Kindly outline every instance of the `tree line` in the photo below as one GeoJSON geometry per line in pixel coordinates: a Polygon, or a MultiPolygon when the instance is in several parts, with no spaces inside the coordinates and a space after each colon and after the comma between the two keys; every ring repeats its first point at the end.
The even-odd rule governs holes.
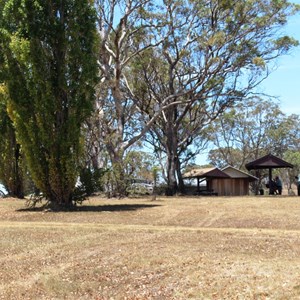
{"type": "MultiPolygon", "coordinates": [[[[130,177],[137,172],[138,150],[149,146],[156,161],[161,163],[162,172],[166,181],[166,195],[184,191],[182,171],[205,147],[213,135],[220,132],[218,126],[227,118],[225,113],[252,98],[257,85],[267,77],[277,58],[289,52],[298,42],[280,31],[290,17],[298,11],[298,6],[283,0],[253,1],[211,0],[207,1],[99,0],[92,1],[82,0],[8,0],[0,2],[0,51],[1,139],[0,178],[12,196],[23,197],[25,189],[24,184],[31,185],[43,193],[53,207],[70,208],[85,196],[78,183],[79,177],[91,182],[94,175],[106,176],[111,196],[121,196],[126,194],[130,177]]],[[[154,174],[159,166],[152,166],[154,174]]]]}

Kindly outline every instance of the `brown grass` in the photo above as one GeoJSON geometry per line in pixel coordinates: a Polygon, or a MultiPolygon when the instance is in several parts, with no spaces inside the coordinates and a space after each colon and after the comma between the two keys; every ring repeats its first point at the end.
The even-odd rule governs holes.
{"type": "Polygon", "coordinates": [[[24,201],[10,199],[0,200],[0,299],[140,299],[300,299],[300,198],[283,196],[258,197],[222,197],[168,198],[158,197],[157,201],[150,201],[152,198],[113,200],[94,198],[86,202],[77,212],[64,212],[54,213],[41,210],[31,211],[25,210],[24,201]]]}

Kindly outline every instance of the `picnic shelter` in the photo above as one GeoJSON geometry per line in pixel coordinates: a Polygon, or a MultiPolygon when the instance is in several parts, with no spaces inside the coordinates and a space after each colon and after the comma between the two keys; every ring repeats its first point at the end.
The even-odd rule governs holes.
{"type": "MultiPolygon", "coordinates": [[[[287,162],[282,159],[271,154],[268,154],[264,156],[248,163],[245,166],[247,170],[255,170],[268,169],[268,175],[269,183],[271,183],[273,178],[272,177],[272,170],[278,168],[293,168],[293,165],[287,162]]],[[[269,193],[272,194],[271,190],[272,186],[273,185],[269,184],[269,193]]]]}

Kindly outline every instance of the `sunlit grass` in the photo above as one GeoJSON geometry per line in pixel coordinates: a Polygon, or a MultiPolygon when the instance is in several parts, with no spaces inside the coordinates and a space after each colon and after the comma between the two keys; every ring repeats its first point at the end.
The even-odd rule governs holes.
{"type": "Polygon", "coordinates": [[[41,210],[33,211],[24,210],[24,201],[8,199],[0,201],[0,299],[300,299],[300,197],[242,197],[170,198],[158,197],[157,201],[151,201],[151,198],[114,200],[95,198],[87,202],[77,212],[49,212],[41,210]]]}

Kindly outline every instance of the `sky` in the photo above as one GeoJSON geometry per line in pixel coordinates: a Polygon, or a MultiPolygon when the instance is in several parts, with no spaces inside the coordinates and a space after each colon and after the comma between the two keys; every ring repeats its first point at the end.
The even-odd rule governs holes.
{"type": "MultiPolygon", "coordinates": [[[[300,45],[292,49],[288,55],[285,55],[279,58],[276,63],[277,67],[260,85],[258,91],[276,97],[282,111],[287,115],[294,114],[300,114],[300,45]]],[[[284,29],[285,34],[293,37],[300,42],[300,13],[296,16],[291,17],[284,29]]],[[[198,156],[196,160],[196,164],[201,165],[207,164],[207,155],[209,150],[206,152],[198,156]]],[[[300,0],[289,1],[300,5],[300,0]]]]}
{"type": "MultiPolygon", "coordinates": [[[[278,68],[271,73],[267,79],[260,84],[260,89],[267,94],[278,97],[281,109],[284,113],[288,114],[300,114],[300,46],[292,49],[288,55],[285,55],[278,59],[277,64],[278,68]]],[[[291,18],[284,30],[286,34],[295,38],[300,42],[300,14],[291,18]]],[[[294,3],[300,4],[300,0],[290,1],[294,3]]]]}

